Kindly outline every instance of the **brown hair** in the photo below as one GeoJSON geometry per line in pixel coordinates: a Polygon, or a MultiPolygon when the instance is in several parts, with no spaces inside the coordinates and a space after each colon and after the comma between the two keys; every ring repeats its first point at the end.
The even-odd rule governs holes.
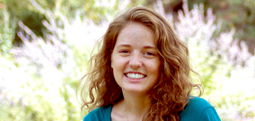
{"type": "Polygon", "coordinates": [[[135,7],[130,9],[115,19],[109,26],[104,36],[102,46],[100,50],[96,55],[92,56],[89,62],[90,66],[90,71],[83,78],[83,80],[90,81],[82,85],[82,95],[83,103],[82,108],[87,107],[90,111],[98,107],[112,105],[123,99],[123,95],[121,89],[116,82],[113,75],[113,71],[111,67],[111,55],[118,37],[120,31],[126,26],[128,22],[138,22],[150,28],[154,32],[155,36],[155,41],[161,61],[160,70],[160,74],[157,82],[154,87],[150,91],[150,99],[152,103],[150,109],[144,117],[143,120],[174,120],[172,121],[180,120],[178,113],[183,110],[187,104],[189,100],[191,91],[193,87],[197,87],[200,93],[199,96],[201,95],[202,90],[200,86],[191,82],[190,76],[190,72],[195,72],[190,68],[189,59],[189,52],[187,47],[184,42],[181,41],[175,33],[169,22],[165,19],[159,14],[147,8],[143,7],[135,7]],[[87,102],[85,95],[86,85],[89,85],[88,91],[90,100],[87,102]]]}

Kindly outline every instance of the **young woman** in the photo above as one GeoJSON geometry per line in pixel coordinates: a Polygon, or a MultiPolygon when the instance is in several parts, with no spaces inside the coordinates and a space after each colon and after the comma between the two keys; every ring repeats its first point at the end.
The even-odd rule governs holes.
{"type": "Polygon", "coordinates": [[[148,120],[157,121],[218,121],[220,119],[215,109],[208,102],[201,98],[192,96],[190,93],[195,86],[200,90],[200,95],[202,90],[199,85],[193,84],[189,76],[190,72],[194,72],[189,65],[189,52],[187,46],[180,40],[167,20],[157,13],[149,9],[142,7],[135,7],[130,9],[118,17],[110,24],[108,29],[104,36],[102,46],[99,52],[90,59],[90,72],[85,75],[83,80],[87,80],[82,87],[83,104],[82,108],[87,107],[90,112],[84,117],[84,121],[150,121],[148,120]],[[84,96],[88,88],[89,98],[84,96]]]}

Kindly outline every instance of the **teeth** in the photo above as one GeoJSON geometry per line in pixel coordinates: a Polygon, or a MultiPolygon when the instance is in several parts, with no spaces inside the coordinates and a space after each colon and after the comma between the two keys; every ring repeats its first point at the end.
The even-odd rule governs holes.
{"type": "Polygon", "coordinates": [[[125,75],[127,75],[127,77],[136,79],[143,78],[145,76],[141,74],[129,73],[125,75]]]}

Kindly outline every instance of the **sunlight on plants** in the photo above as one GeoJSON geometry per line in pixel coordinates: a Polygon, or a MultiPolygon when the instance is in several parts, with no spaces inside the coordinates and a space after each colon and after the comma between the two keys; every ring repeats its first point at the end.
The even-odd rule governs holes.
{"type": "MultiPolygon", "coordinates": [[[[76,90],[79,79],[86,73],[87,63],[91,55],[92,50],[95,44],[100,41],[110,22],[113,18],[117,11],[126,9],[128,2],[118,3],[121,7],[116,8],[115,13],[106,13],[101,22],[96,23],[90,18],[85,17],[80,10],[77,10],[73,16],[71,17],[57,9],[53,10],[45,9],[33,0],[30,0],[37,11],[44,14],[47,18],[41,22],[47,29],[43,30],[43,36],[38,36],[28,27],[19,20],[17,25],[21,28],[17,33],[23,44],[19,47],[11,47],[11,41],[14,37],[14,28],[11,24],[17,20],[10,21],[8,12],[5,8],[0,11],[1,18],[0,23],[0,45],[1,49],[0,58],[0,108],[0,120],[43,121],[55,120],[72,121],[82,120],[83,116],[88,112],[85,111],[81,112],[80,107],[79,100],[76,96],[76,90]]],[[[204,93],[203,98],[207,99],[216,109],[223,121],[255,120],[255,106],[254,102],[255,98],[255,56],[249,53],[247,46],[244,42],[234,38],[235,28],[228,32],[222,32],[220,22],[216,22],[212,9],[204,10],[203,4],[197,5],[191,10],[188,9],[187,1],[184,0],[183,11],[178,11],[178,21],[173,23],[173,15],[165,13],[161,1],[158,0],[154,7],[154,9],[167,18],[174,28],[181,40],[187,42],[190,52],[192,66],[203,78],[204,93]],[[206,16],[203,15],[206,11],[206,16]]],[[[107,3],[100,3],[99,0],[94,5],[98,7],[102,6],[106,8],[114,6],[115,0],[108,1],[107,3]]]]}

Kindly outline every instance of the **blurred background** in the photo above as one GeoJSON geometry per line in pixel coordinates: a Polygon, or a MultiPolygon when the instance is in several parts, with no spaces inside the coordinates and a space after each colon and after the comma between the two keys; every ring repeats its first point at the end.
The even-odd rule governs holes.
{"type": "Polygon", "coordinates": [[[145,6],[155,10],[165,17],[173,26],[182,41],[187,42],[190,52],[192,66],[203,78],[204,95],[202,97],[209,101],[216,109],[223,121],[255,121],[255,58],[254,53],[255,49],[255,0],[160,0],[53,0],[0,0],[0,121],[80,121],[87,114],[86,110],[81,111],[79,99],[76,95],[76,91],[79,80],[86,72],[87,66],[94,44],[100,41],[110,22],[118,15],[127,9],[133,6],[145,6]]]}

